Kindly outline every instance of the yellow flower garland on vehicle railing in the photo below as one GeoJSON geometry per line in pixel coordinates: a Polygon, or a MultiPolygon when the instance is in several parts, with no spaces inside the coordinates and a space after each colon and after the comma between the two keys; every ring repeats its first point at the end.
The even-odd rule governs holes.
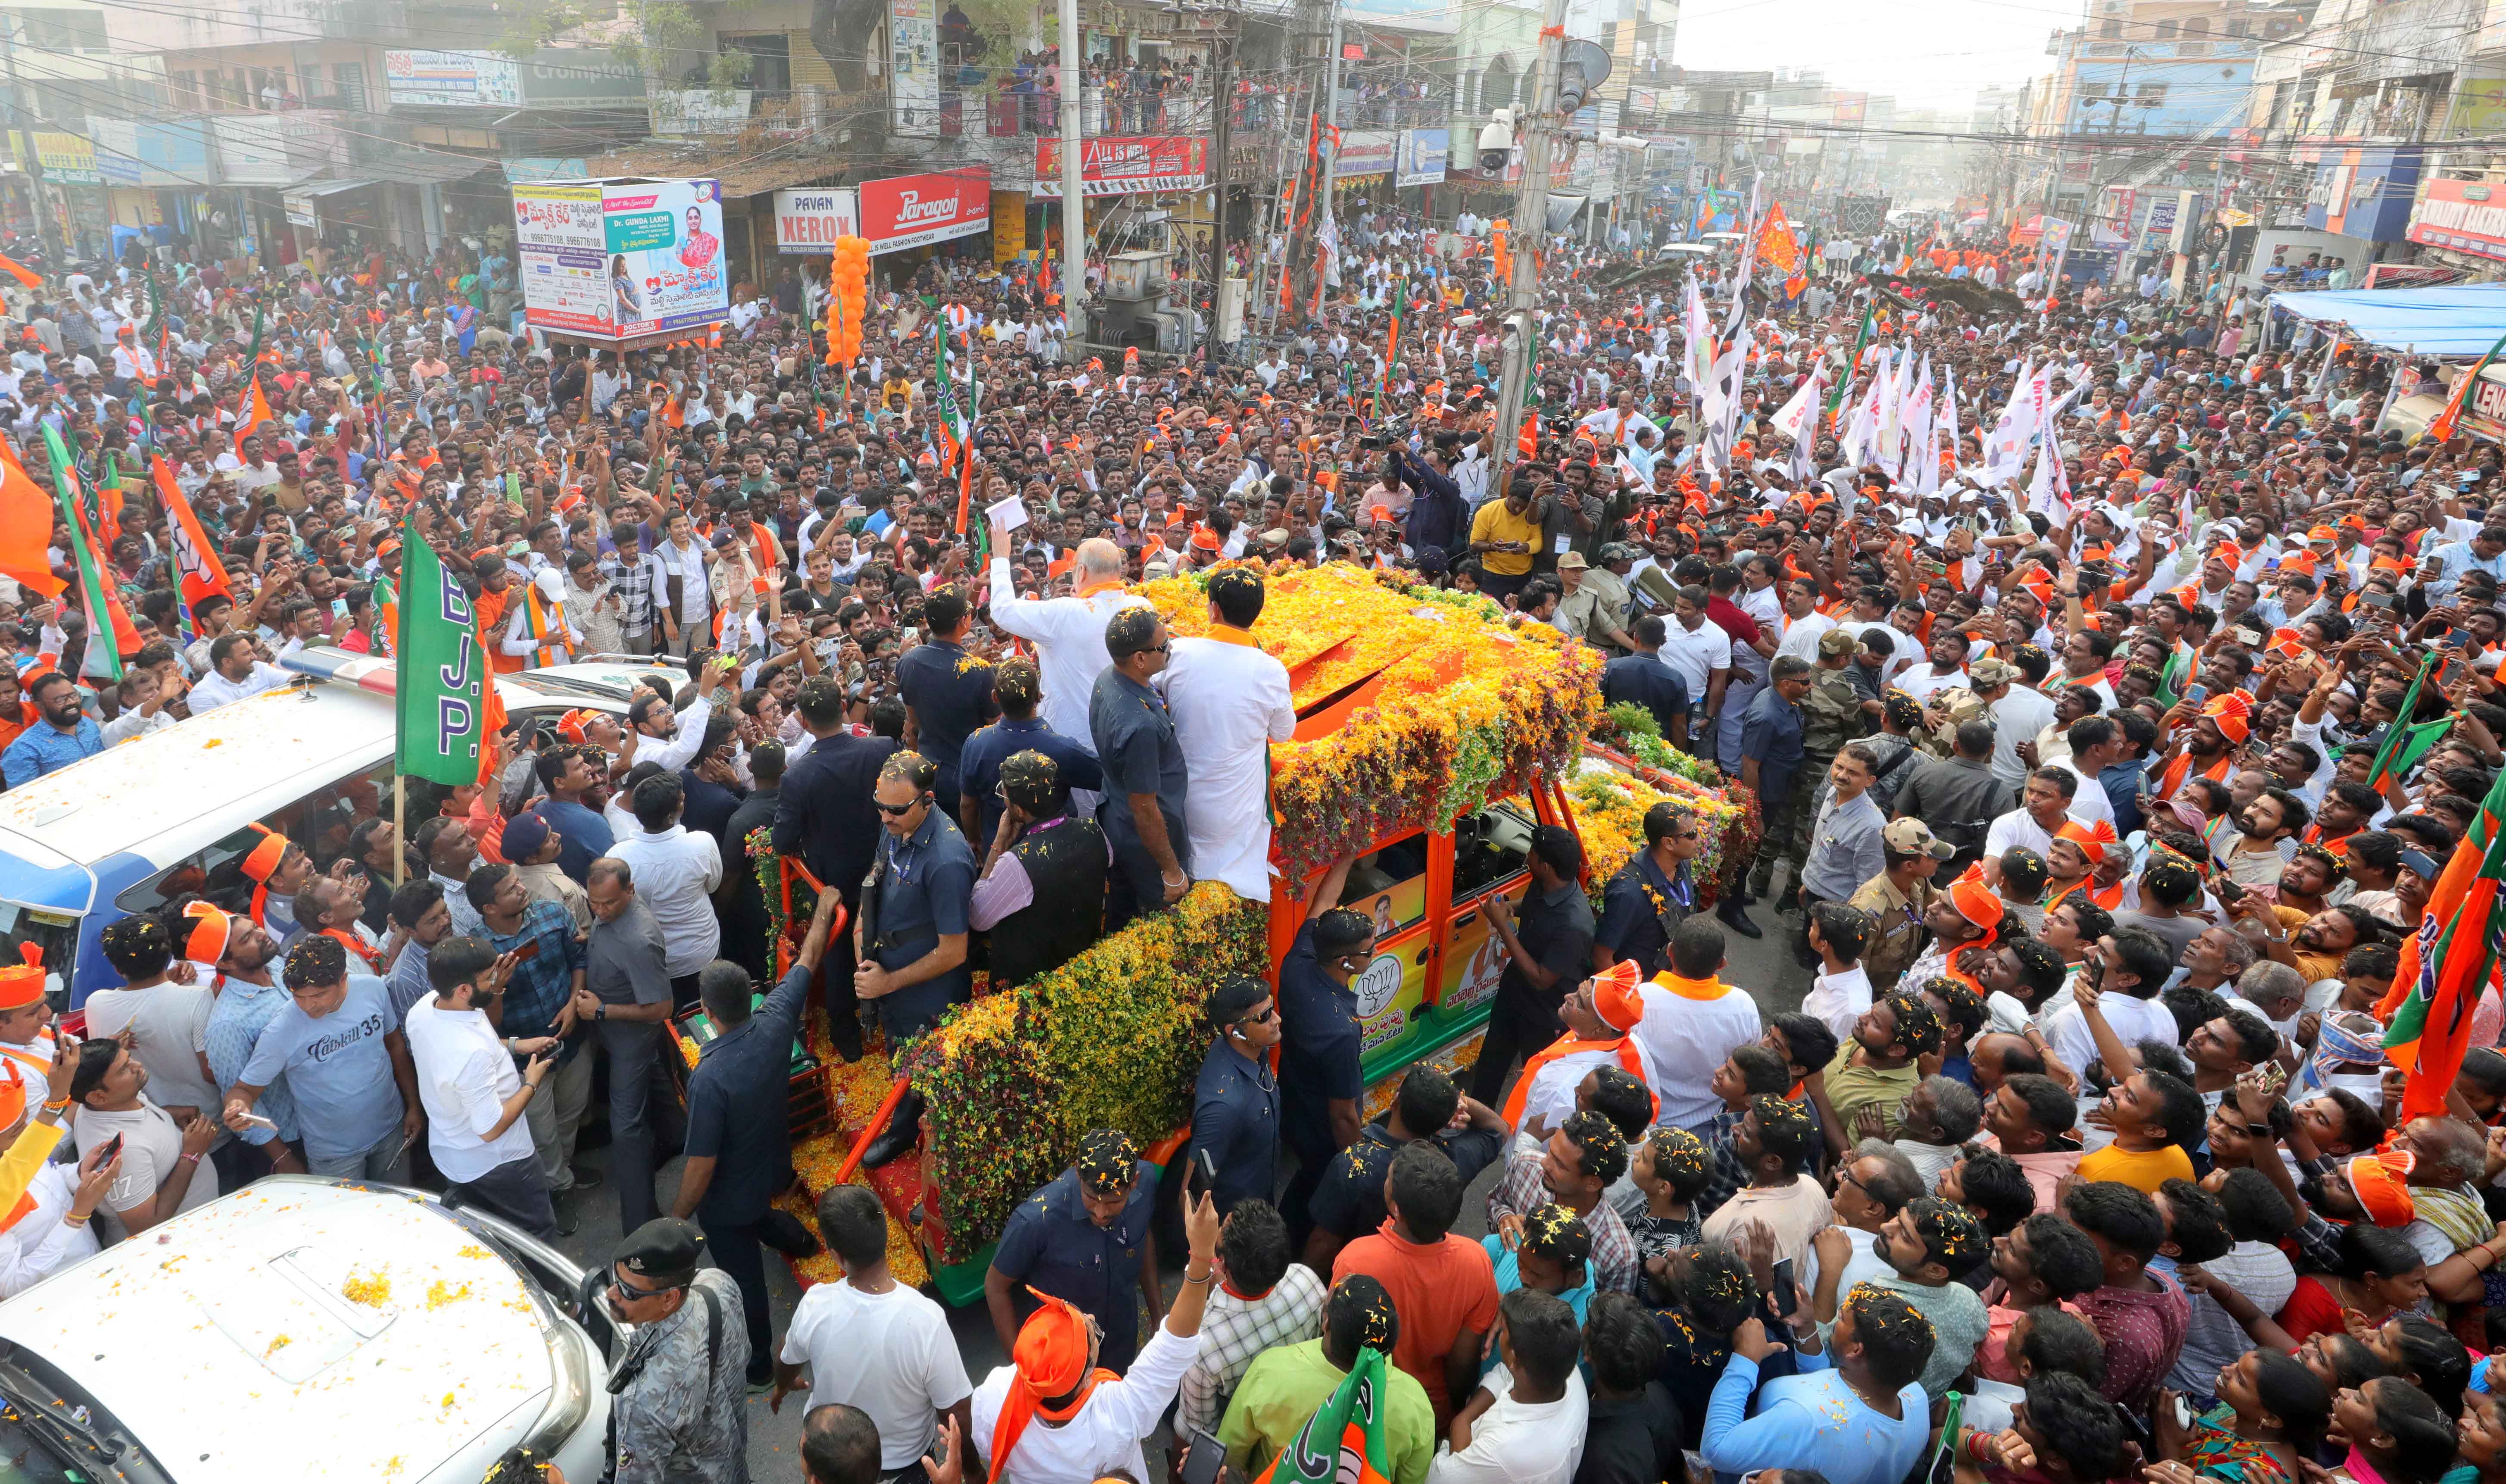
{"type": "Polygon", "coordinates": [[[1590,866],[1591,895],[1597,913],[1606,883],[1644,848],[1643,817],[1657,803],[1677,802],[1694,811],[1700,822],[1703,848],[1692,866],[1692,879],[1700,885],[1699,906],[1711,905],[1713,887],[1726,881],[1734,868],[1745,868],[1754,857],[1759,827],[1753,799],[1744,788],[1718,791],[1668,774],[1652,782],[1593,760],[1567,783],[1567,802],[1590,866]]]}
{"type": "MultiPolygon", "coordinates": [[[[1300,707],[1311,706],[1379,672],[1386,682],[1373,702],[1328,738],[1272,744],[1271,803],[1277,850],[1293,890],[1338,858],[1408,832],[1448,829],[1456,817],[1571,762],[1599,713],[1600,655],[1541,624],[1509,629],[1503,609],[1486,598],[1417,585],[1404,573],[1371,572],[1338,563],[1312,569],[1283,562],[1271,570],[1264,611],[1252,630],[1258,643],[1283,660],[1311,658],[1316,635],[1346,634],[1346,641],[1301,679],[1293,698],[1300,707]]],[[[1202,573],[1152,582],[1141,588],[1178,635],[1199,635],[1208,628],[1202,573]]]]}
{"type": "Polygon", "coordinates": [[[996,1235],[1017,1203],[1060,1173],[1090,1128],[1121,1127],[1147,1145],[1189,1122],[1192,1086],[1209,1034],[1200,1010],[1211,989],[1231,978],[1268,972],[1267,908],[1238,898],[1221,884],[1199,882],[1174,909],[1138,920],[1046,975],[958,1008],[909,1049],[902,1065],[924,1097],[937,1172],[937,1201],[949,1237],[944,1261],[965,1262],[996,1235]]]}

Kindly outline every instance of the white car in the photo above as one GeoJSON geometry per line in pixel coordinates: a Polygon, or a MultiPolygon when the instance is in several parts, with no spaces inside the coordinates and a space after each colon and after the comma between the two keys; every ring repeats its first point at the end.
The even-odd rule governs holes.
{"type": "MultiPolygon", "coordinates": [[[[56,1008],[72,1009],[95,989],[120,983],[96,942],[103,926],[128,914],[155,911],[183,890],[192,890],[258,841],[257,821],[291,827],[306,810],[326,800],[352,801],[367,814],[391,812],[395,721],[393,662],[317,645],[292,654],[283,666],[305,676],[302,683],[210,710],[0,793],[0,962],[18,962],[20,943],[39,946],[56,1008]]],[[[498,676],[497,687],[512,722],[551,723],[575,708],[624,713],[634,684],[647,678],[674,689],[687,678],[675,662],[612,658],[498,676]]]]}
{"type": "Polygon", "coordinates": [[[258,1484],[298,1479],[381,1484],[475,1484],[516,1445],[526,1445],[578,1481],[601,1477],[609,1411],[605,1349],[623,1337],[577,1264],[479,1210],[448,1208],[424,1192],[308,1176],[278,1176],[204,1205],[49,1278],[0,1308],[0,1478],[123,1480],[132,1484],[258,1484]]]}

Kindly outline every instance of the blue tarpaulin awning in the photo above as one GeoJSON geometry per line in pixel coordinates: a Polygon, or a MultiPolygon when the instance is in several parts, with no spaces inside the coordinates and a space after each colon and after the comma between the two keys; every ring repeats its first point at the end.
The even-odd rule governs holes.
{"type": "Polygon", "coordinates": [[[2279,292],[2270,295],[2270,305],[2304,319],[2337,327],[2345,338],[2385,349],[2442,358],[2478,359],[2506,335],[2506,283],[2408,289],[2279,292]]]}

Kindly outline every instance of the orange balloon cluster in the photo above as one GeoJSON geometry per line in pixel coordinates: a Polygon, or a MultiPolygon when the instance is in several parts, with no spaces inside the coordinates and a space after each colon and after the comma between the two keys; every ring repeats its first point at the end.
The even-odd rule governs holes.
{"type": "Polygon", "coordinates": [[[855,362],[861,353],[863,325],[866,313],[870,244],[867,238],[856,235],[838,236],[832,248],[831,286],[835,301],[835,319],[830,331],[827,364],[855,362]]]}

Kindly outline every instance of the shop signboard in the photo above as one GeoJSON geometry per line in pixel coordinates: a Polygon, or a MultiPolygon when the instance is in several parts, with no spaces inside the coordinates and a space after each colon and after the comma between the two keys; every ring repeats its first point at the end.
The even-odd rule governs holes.
{"type": "Polygon", "coordinates": [[[1394,166],[1399,136],[1395,132],[1375,130],[1351,130],[1344,133],[1334,168],[1335,179],[1342,180],[1391,173],[1394,166]]]}
{"type": "Polygon", "coordinates": [[[1450,147],[1450,130],[1445,128],[1407,129],[1402,136],[1401,152],[1397,160],[1394,185],[1400,187],[1440,184],[1445,176],[1450,147]]]}
{"type": "Polygon", "coordinates": [[[40,163],[46,180],[55,184],[102,184],[104,176],[99,172],[93,142],[82,135],[59,131],[36,130],[15,132],[17,162],[23,167],[31,162],[40,163]]]}
{"type": "Polygon", "coordinates": [[[869,239],[874,256],[982,234],[989,229],[990,167],[979,164],[945,173],[915,174],[863,182],[857,187],[863,236],[869,239]]]}
{"type": "Polygon", "coordinates": [[[773,196],[777,250],[784,254],[830,255],[837,237],[859,235],[859,209],[857,194],[851,189],[806,188],[778,190],[773,196]]]}
{"type": "Polygon", "coordinates": [[[936,137],[939,133],[941,101],[938,0],[889,0],[891,132],[900,136],[936,137]]]}
{"type": "Polygon", "coordinates": [[[651,133],[657,138],[683,139],[737,134],[747,126],[754,92],[744,89],[698,89],[690,90],[655,90],[649,96],[651,133]]]}
{"type": "Polygon", "coordinates": [[[209,122],[205,116],[153,123],[90,115],[86,122],[88,134],[93,143],[96,167],[105,182],[144,188],[200,187],[212,183],[209,162],[209,122]]]}
{"type": "Polygon", "coordinates": [[[993,258],[996,265],[1004,265],[1020,257],[1025,250],[1026,240],[1025,233],[1027,197],[1024,193],[993,191],[990,201],[990,221],[994,237],[993,258]]]}
{"type": "MultiPolygon", "coordinates": [[[[1086,197],[1121,196],[1136,192],[1164,192],[1199,188],[1207,183],[1207,139],[1196,135],[1092,137],[1082,141],[1081,189],[1086,197]]],[[[1062,193],[1060,142],[1053,138],[1037,139],[1034,195],[1041,199],[1058,199],[1062,193]]]]}
{"type": "Polygon", "coordinates": [[[384,58],[387,102],[394,106],[456,107],[465,106],[519,106],[522,100],[519,63],[496,53],[386,49],[384,58]]]}
{"type": "Polygon", "coordinates": [[[2431,178],[2407,232],[2410,241],[2485,258],[2506,259],[2506,185],[2446,177],[2431,178]]]}
{"type": "Polygon", "coordinates": [[[711,179],[642,179],[531,184],[514,187],[518,248],[527,322],[535,327],[596,339],[623,340],[716,323],[728,316],[728,286],[719,183],[711,179]]]}
{"type": "Polygon", "coordinates": [[[2404,240],[2418,181],[2419,149],[2342,148],[2324,151],[2307,195],[2305,227],[2380,242],[2404,240]]]}

